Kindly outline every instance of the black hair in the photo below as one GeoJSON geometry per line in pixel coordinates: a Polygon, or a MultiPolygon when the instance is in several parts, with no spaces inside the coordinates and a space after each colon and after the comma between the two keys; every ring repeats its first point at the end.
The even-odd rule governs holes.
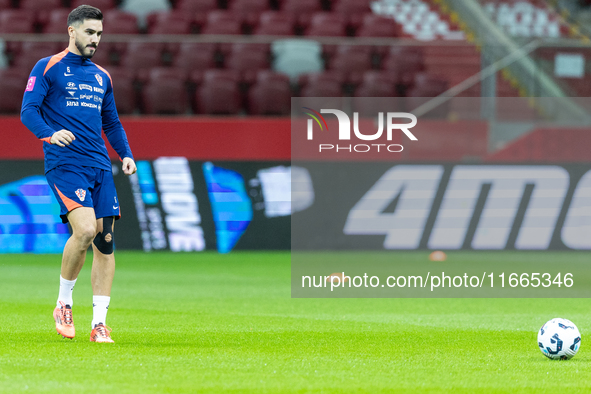
{"type": "Polygon", "coordinates": [[[76,24],[83,23],[87,19],[99,20],[102,21],[103,19],[103,15],[99,8],[87,5],[81,5],[69,13],[67,21],[68,27],[76,24]]]}

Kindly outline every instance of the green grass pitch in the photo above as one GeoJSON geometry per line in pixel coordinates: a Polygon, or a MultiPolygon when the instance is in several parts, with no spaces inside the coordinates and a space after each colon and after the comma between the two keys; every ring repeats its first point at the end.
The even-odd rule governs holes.
{"type": "MultiPolygon", "coordinates": [[[[91,314],[90,257],[80,276],[74,292],[74,318],[78,336],[68,341],[57,335],[51,315],[58,290],[60,255],[0,255],[0,392],[63,393],[320,393],[441,393],[587,393],[591,391],[591,352],[586,335],[591,329],[590,307],[588,299],[290,299],[290,253],[174,254],[117,252],[117,270],[107,324],[113,328],[114,345],[89,343],[91,314]],[[574,359],[567,361],[550,361],[537,348],[536,337],[539,327],[552,317],[564,317],[576,322],[582,334],[582,348],[574,359]]],[[[475,258],[493,264],[506,254],[474,254],[475,258]]],[[[397,253],[396,256],[423,256],[427,252],[397,253]]],[[[578,253],[571,256],[589,261],[591,255],[578,253]]],[[[512,253],[513,258],[532,254],[512,253]]],[[[559,261],[569,254],[555,254],[559,261]]]]}

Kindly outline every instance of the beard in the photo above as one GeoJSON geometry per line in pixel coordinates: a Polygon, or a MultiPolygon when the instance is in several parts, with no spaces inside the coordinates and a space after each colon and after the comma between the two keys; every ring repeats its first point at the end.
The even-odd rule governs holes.
{"type": "Polygon", "coordinates": [[[76,47],[83,57],[88,58],[92,58],[96,51],[96,47],[92,47],[85,46],[77,40],[75,42],[76,47]],[[91,49],[94,48],[94,50],[91,49]]]}

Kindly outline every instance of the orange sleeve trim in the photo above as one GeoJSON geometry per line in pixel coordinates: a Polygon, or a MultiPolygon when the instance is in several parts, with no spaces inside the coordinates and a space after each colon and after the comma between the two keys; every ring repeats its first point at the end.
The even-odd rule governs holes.
{"type": "Polygon", "coordinates": [[[97,67],[98,68],[102,71],[106,73],[109,78],[111,83],[111,87],[113,88],[113,82],[111,77],[108,71],[104,68],[97,64],[95,64],[97,67]]]}
{"type": "Polygon", "coordinates": [[[82,205],[70,199],[64,195],[60,191],[54,183],[54,186],[56,189],[62,201],[66,206],[69,212],[76,208],[82,207],[82,205]]]}
{"type": "Polygon", "coordinates": [[[69,51],[67,50],[69,49],[65,49],[65,50],[51,57],[44,71],[43,75],[45,75],[47,71],[57,63],[64,57],[66,56],[69,51]]]}
{"type": "Polygon", "coordinates": [[[50,143],[51,137],[44,137],[46,138],[41,138],[40,140],[45,142],[50,143]]]}

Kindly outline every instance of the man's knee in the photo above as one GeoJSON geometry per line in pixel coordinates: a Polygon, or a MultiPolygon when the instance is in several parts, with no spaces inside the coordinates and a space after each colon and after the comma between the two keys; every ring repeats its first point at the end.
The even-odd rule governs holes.
{"type": "Polygon", "coordinates": [[[94,244],[99,251],[103,254],[108,255],[113,253],[113,247],[114,243],[113,234],[113,217],[104,217],[103,220],[103,230],[97,234],[94,240],[94,244]]]}
{"type": "Polygon", "coordinates": [[[86,245],[87,248],[91,243],[96,233],[96,226],[88,225],[86,226],[79,226],[76,231],[74,231],[73,235],[79,239],[81,243],[86,245]]]}

